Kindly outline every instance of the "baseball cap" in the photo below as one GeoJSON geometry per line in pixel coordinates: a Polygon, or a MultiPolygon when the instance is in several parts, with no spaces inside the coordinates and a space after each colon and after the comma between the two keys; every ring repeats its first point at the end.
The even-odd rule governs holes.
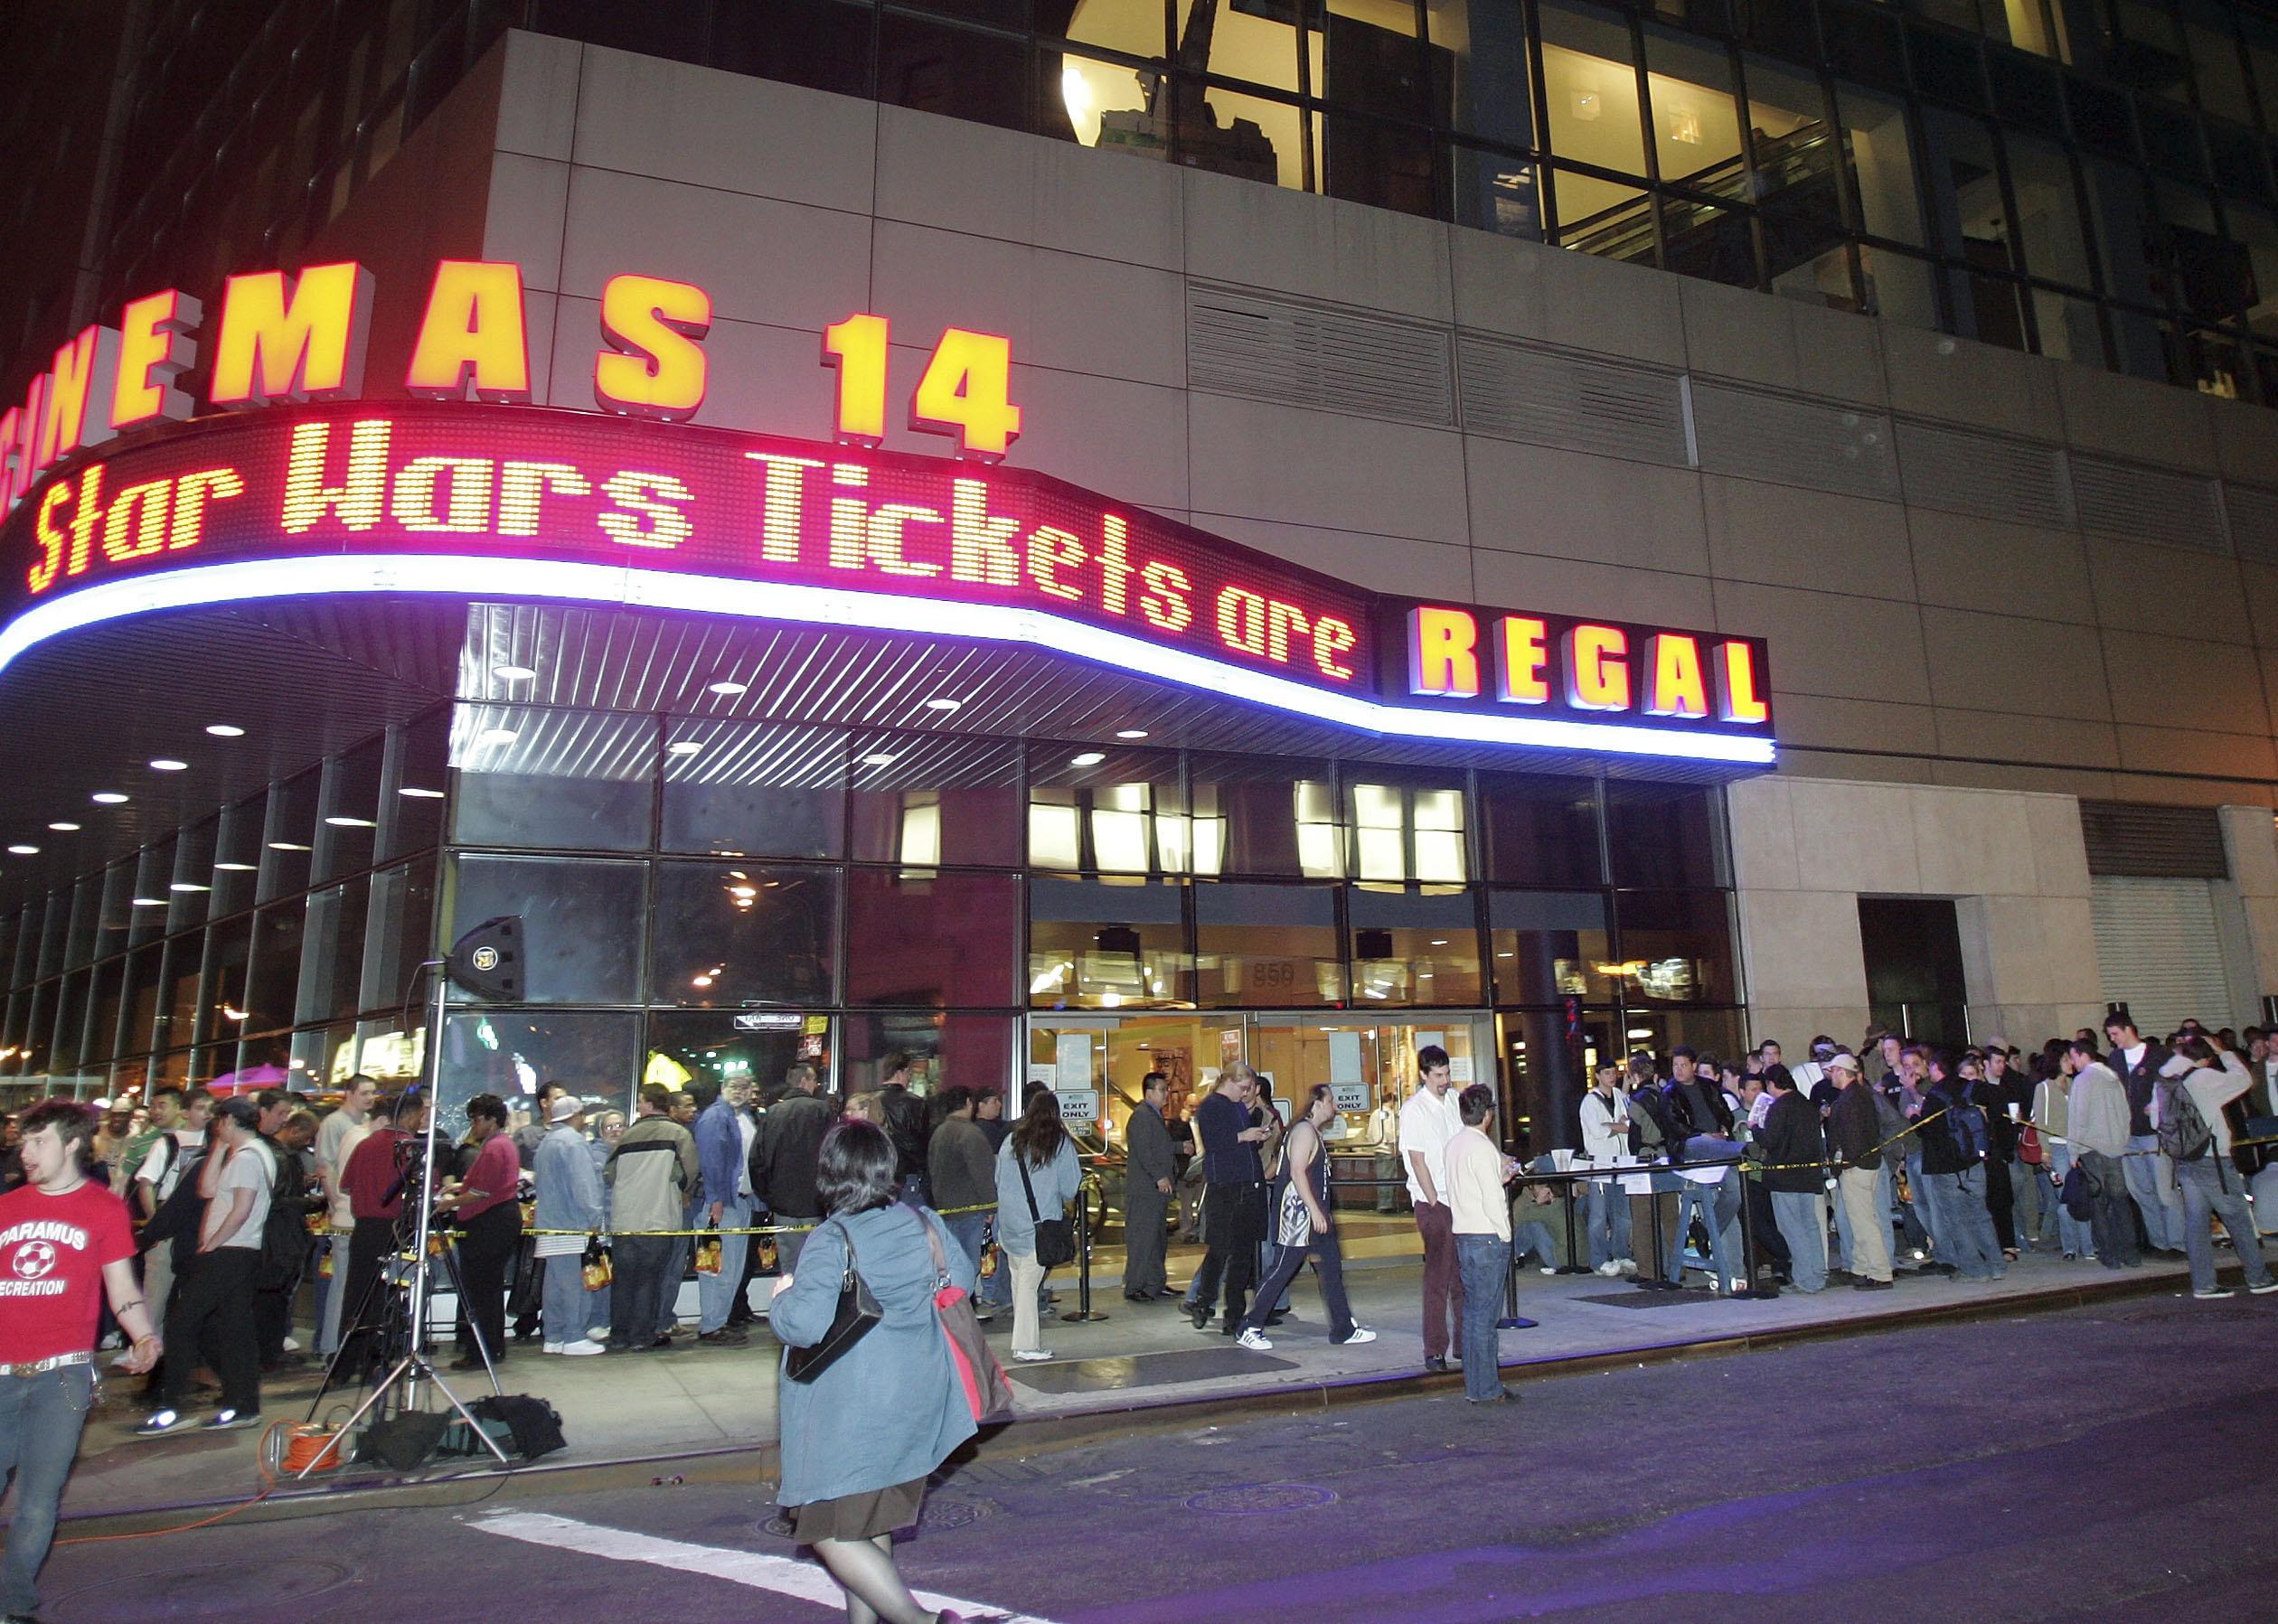
{"type": "Polygon", "coordinates": [[[1862,1071],[1857,1057],[1848,1051],[1838,1049],[1822,1062],[1827,1070],[1848,1070],[1857,1074],[1862,1071]]]}
{"type": "Polygon", "coordinates": [[[566,1094],[558,1097],[550,1107],[548,1119],[550,1122],[560,1122],[570,1120],[584,1109],[583,1101],[566,1094]]]}

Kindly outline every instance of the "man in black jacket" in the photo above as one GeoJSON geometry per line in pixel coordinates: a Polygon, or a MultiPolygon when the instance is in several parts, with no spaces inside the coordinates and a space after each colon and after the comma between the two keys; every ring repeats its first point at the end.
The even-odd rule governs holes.
{"type": "Polygon", "coordinates": [[[1837,1090],[1827,1125],[1830,1148],[1838,1167],[1839,1197],[1844,1211],[1855,1291],[1890,1290],[1893,1279],[1889,1208],[1884,1191],[1883,1133],[1875,1093],[1864,1080],[1859,1060],[1846,1051],[1839,1051],[1823,1063],[1828,1082],[1837,1090]]]}
{"type": "Polygon", "coordinates": [[[2148,1112],[2161,1067],[2171,1056],[2170,1049],[2141,1035],[2125,1005],[2112,1006],[2104,1024],[2110,1051],[2106,1063],[2119,1077],[2127,1095],[2130,1112],[2128,1155],[2120,1159],[2128,1192],[2140,1212],[2148,1243],[2151,1249],[2181,1254],[2186,1233],[2183,1209],[2171,1161],[2158,1152],[2158,1142],[2148,1112]]]}
{"type": "Polygon", "coordinates": [[[1819,1292],[1827,1283],[1824,1138],[1818,1109],[1796,1089],[1794,1080],[1784,1064],[1768,1064],[1764,1075],[1774,1098],[1762,1132],[1765,1187],[1770,1194],[1777,1225],[1790,1253],[1793,1285],[1806,1295],[1819,1292]]]}
{"type": "Polygon", "coordinates": [[[755,1206],[765,1206],[772,1224],[802,1226],[777,1237],[778,1274],[790,1276],[807,1230],[820,1220],[820,1202],[816,1188],[820,1146],[836,1116],[819,1093],[819,1079],[814,1065],[802,1062],[787,1071],[788,1092],[759,1119],[750,1154],[749,1169],[755,1206]]]}
{"type": "Polygon", "coordinates": [[[1930,1084],[1917,1122],[1922,1151],[1923,1181],[1932,1204],[1934,1236],[1938,1256],[1965,1279],[1999,1280],[2006,1271],[1985,1197],[1986,1126],[1981,1107],[1969,1097],[1970,1084],[1957,1074],[1956,1063],[1946,1051],[1936,1050],[1928,1058],[1930,1084]]]}
{"type": "Polygon", "coordinates": [[[1170,1296],[1164,1263],[1168,1205],[1174,1187],[1175,1156],[1163,1109],[1167,1101],[1168,1080],[1163,1073],[1153,1070],[1144,1076],[1142,1102],[1132,1110],[1125,1126],[1126,1169],[1125,1212],[1126,1258],[1124,1279],[1125,1296],[1138,1302],[1170,1296]]]}
{"type": "Polygon", "coordinates": [[[910,1093],[908,1085],[911,1062],[908,1054],[893,1050],[878,1063],[884,1125],[895,1150],[902,1199],[913,1206],[927,1205],[926,1180],[927,1158],[930,1136],[929,1111],[925,1100],[910,1093]]]}

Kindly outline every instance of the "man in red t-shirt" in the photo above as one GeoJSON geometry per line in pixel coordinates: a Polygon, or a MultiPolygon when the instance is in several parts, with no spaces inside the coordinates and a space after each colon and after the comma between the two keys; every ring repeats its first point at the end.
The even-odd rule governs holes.
{"type": "Polygon", "coordinates": [[[0,1481],[14,1473],[15,1502],[0,1579],[0,1614],[29,1619],[37,1607],[36,1578],[50,1549],[61,1491],[75,1457],[94,1382],[92,1358],[101,1292],[133,1343],[123,1368],[137,1374],[148,1371],[159,1357],[160,1344],[134,1272],[135,1244],[125,1204],[84,1172],[97,1122],[90,1110],[69,1101],[52,1100],[34,1107],[24,1117],[22,1149],[27,1184],[0,1197],[0,1481]]]}
{"type": "Polygon", "coordinates": [[[335,1375],[360,1380],[373,1373],[388,1355],[378,1336],[386,1320],[383,1287],[376,1287],[389,1257],[399,1252],[397,1225],[404,1208],[405,1159],[400,1151],[426,1128],[424,1095],[409,1093],[376,1102],[372,1113],[372,1128],[352,1152],[340,1175],[340,1187],[349,1203],[353,1227],[344,1285],[341,1341],[333,1369],[335,1375]]]}

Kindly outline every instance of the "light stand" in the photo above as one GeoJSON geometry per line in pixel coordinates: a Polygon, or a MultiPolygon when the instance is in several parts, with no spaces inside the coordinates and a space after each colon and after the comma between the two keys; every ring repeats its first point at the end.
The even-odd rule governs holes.
{"type": "MultiPolygon", "coordinates": [[[[398,1414],[417,1408],[419,1385],[429,1383],[500,1464],[512,1469],[512,1459],[452,1391],[428,1355],[428,1312],[432,1291],[430,1245],[439,1122],[439,1090],[447,991],[456,978],[484,997],[519,991],[519,918],[491,919],[466,934],[445,958],[425,962],[419,969],[432,977],[427,1014],[424,1092],[428,1106],[419,1181],[414,1244],[409,1280],[408,1343],[404,1354],[339,1428],[336,1437],[344,1437],[396,1393],[398,1414]]],[[[466,1326],[495,1394],[503,1395],[493,1356],[475,1319],[469,1315],[466,1326]]],[[[336,1452],[336,1444],[328,1444],[295,1475],[303,1478],[336,1452]]]]}

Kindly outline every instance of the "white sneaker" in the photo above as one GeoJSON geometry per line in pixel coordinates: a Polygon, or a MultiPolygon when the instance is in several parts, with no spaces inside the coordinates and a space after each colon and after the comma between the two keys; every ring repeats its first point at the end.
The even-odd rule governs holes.
{"type": "Polygon", "coordinates": [[[1054,1356],[1050,1350],[1014,1350],[1012,1356],[1015,1360],[1025,1363],[1040,1363],[1051,1360],[1054,1356]]]}
{"type": "Polygon", "coordinates": [[[1623,1272],[1621,1263],[1617,1261],[1611,1260],[1596,1268],[1596,1272],[1604,1277],[1614,1278],[1620,1276],[1623,1272]]]}
{"type": "Polygon", "coordinates": [[[283,1339],[282,1347],[283,1350],[288,1353],[302,1351],[302,1346],[296,1338],[288,1336],[283,1339]]]}
{"type": "Polygon", "coordinates": [[[1555,1276],[1558,1271],[1554,1267],[1550,1266],[1543,1266],[1539,1270],[1543,1276],[1555,1276]]]}
{"type": "Polygon", "coordinates": [[[1624,1258],[1616,1261],[1619,1272],[1625,1276],[1635,1276],[1638,1272],[1638,1265],[1633,1259],[1624,1258]]]}
{"type": "Polygon", "coordinates": [[[1274,1344],[1257,1328],[1246,1328],[1240,1334],[1238,1339],[1239,1346],[1249,1350],[1263,1352],[1271,1350],[1274,1344]]]}
{"type": "Polygon", "coordinates": [[[1377,1333],[1366,1328],[1356,1327],[1351,1335],[1345,1338],[1341,1346],[1353,1346],[1371,1343],[1377,1340],[1377,1333]]]}
{"type": "Polygon", "coordinates": [[[607,1325],[588,1327],[586,1334],[588,1338],[598,1342],[606,1343],[611,1333],[611,1328],[607,1325]]]}
{"type": "Polygon", "coordinates": [[[582,1338],[573,1341],[543,1344],[542,1351],[547,1354],[579,1356],[602,1354],[607,1350],[603,1343],[588,1338],[582,1338]]]}

